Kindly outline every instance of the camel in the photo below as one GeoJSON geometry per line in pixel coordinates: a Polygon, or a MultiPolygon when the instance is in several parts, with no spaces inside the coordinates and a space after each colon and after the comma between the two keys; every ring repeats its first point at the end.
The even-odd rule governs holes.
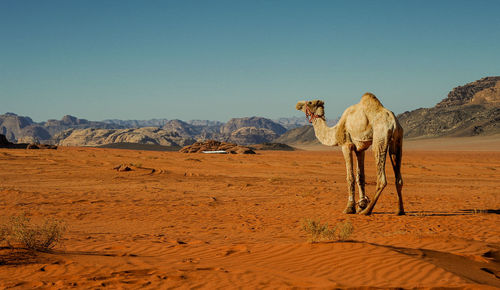
{"type": "Polygon", "coordinates": [[[395,181],[398,198],[398,215],[405,215],[402,198],[402,192],[403,182],[401,174],[402,145],[403,139],[403,130],[394,114],[383,106],[376,96],[370,93],[365,93],[362,97],[360,102],[347,108],[336,125],[328,128],[324,114],[324,102],[320,100],[308,101],[299,101],[296,105],[296,109],[304,112],[308,120],[313,125],[316,137],[322,144],[329,146],[341,146],[347,169],[348,203],[344,213],[349,214],[359,213],[365,215],[370,215],[381,194],[387,183],[385,171],[386,156],[388,151],[395,174],[395,181]],[[375,196],[371,202],[365,194],[365,184],[364,163],[365,151],[371,146],[374,153],[377,173],[377,182],[375,196]],[[357,170],[356,181],[359,191],[359,199],[356,207],[355,198],[355,190],[353,164],[353,152],[356,156],[357,162],[357,170]]]}

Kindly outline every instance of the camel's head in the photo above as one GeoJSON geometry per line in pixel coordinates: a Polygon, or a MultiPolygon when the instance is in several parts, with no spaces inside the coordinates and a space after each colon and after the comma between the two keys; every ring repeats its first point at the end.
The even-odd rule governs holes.
{"type": "Polygon", "coordinates": [[[310,122],[316,118],[320,118],[324,119],[324,102],[320,100],[315,100],[311,101],[299,101],[296,105],[296,109],[305,112],[307,119],[310,115],[311,117],[310,122]]]}

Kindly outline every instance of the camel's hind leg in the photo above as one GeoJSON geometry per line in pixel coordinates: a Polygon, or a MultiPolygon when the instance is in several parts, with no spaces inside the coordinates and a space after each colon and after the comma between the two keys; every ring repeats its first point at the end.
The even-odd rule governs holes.
{"type": "Polygon", "coordinates": [[[402,137],[398,136],[393,139],[389,147],[389,153],[392,165],[394,170],[395,176],[395,183],[398,196],[398,206],[399,206],[397,214],[400,215],[405,215],[402,197],[402,192],[403,182],[401,173],[402,151],[402,137]]]}
{"type": "Polygon", "coordinates": [[[376,164],[377,176],[377,180],[376,193],[373,199],[369,204],[366,209],[359,213],[365,215],[370,215],[381,194],[383,190],[387,184],[387,181],[385,171],[385,166],[388,147],[388,138],[385,138],[373,143],[375,143],[374,152],[376,164]]]}

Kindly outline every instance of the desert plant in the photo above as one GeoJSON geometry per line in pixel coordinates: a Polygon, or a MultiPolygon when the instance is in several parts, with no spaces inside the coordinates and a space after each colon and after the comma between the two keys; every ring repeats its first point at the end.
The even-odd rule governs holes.
{"type": "Polygon", "coordinates": [[[353,232],[354,228],[349,220],[347,220],[342,223],[338,223],[336,226],[337,230],[338,228],[337,236],[339,240],[346,240],[350,237],[353,232]]]}
{"type": "Polygon", "coordinates": [[[338,223],[332,228],[329,227],[328,223],[322,224],[320,220],[308,219],[304,219],[302,222],[302,229],[309,234],[309,241],[312,242],[326,241],[341,240],[339,241],[347,240],[353,232],[353,227],[350,221],[338,223]]]}
{"type": "Polygon", "coordinates": [[[8,243],[11,244],[16,243],[29,250],[42,251],[47,251],[53,248],[58,243],[59,243],[66,229],[65,224],[61,221],[54,219],[47,219],[41,224],[32,224],[30,218],[23,214],[18,216],[12,216],[7,227],[5,227],[3,234],[8,243]]]}

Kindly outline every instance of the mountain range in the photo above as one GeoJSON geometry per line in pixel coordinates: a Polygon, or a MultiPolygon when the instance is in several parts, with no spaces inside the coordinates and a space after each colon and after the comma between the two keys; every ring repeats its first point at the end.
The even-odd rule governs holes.
{"type": "MultiPolygon", "coordinates": [[[[291,144],[317,144],[313,129],[304,117],[279,118],[275,120],[259,117],[234,118],[226,122],[203,120],[184,121],[175,119],[127,120],[110,119],[102,121],[91,121],[67,115],[60,120],[49,120],[37,123],[29,117],[17,115],[13,113],[0,114],[0,133],[6,136],[8,141],[22,143],[42,143],[77,146],[92,146],[116,143],[134,143],[173,146],[184,146],[198,141],[211,139],[245,145],[272,142],[291,144]]],[[[423,108],[398,114],[398,118],[405,131],[405,137],[469,136],[499,134],[500,128],[500,75],[481,79],[452,89],[448,96],[431,108],[423,108]]],[[[328,126],[333,126],[338,119],[328,120],[328,126]]]]}
{"type": "Polygon", "coordinates": [[[266,118],[256,117],[234,118],[225,123],[217,121],[205,120],[193,120],[187,121],[162,119],[140,120],[117,120],[91,121],[67,115],[60,120],[49,120],[45,122],[34,122],[30,117],[20,116],[13,113],[6,113],[0,116],[0,131],[10,142],[34,143],[38,142],[52,144],[78,146],[91,146],[122,142],[163,145],[168,146],[183,146],[199,140],[211,139],[228,142],[232,142],[244,145],[260,143],[271,142],[290,128],[294,128],[302,125],[306,122],[305,118],[282,118],[274,121],[266,118]]]}

